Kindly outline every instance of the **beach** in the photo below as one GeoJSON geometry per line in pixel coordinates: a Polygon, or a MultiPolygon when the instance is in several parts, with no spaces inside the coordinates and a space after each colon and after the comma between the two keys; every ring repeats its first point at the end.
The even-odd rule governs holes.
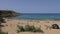
{"type": "Polygon", "coordinates": [[[9,33],[7,34],[60,34],[60,29],[52,29],[46,28],[46,26],[44,25],[51,26],[54,24],[57,24],[60,28],[60,21],[50,20],[31,20],[19,19],[5,19],[6,21],[6,23],[2,24],[6,27],[2,27],[2,31],[7,32],[9,33]],[[17,33],[17,28],[18,30],[17,25],[23,26],[28,25],[33,25],[37,28],[40,27],[44,32],[45,33],[40,33],[28,32],[23,32],[17,33]],[[8,25],[8,26],[7,27],[7,25],[8,25]]]}
{"type": "Polygon", "coordinates": [[[60,0],[0,0],[0,34],[60,34],[60,0]]]}

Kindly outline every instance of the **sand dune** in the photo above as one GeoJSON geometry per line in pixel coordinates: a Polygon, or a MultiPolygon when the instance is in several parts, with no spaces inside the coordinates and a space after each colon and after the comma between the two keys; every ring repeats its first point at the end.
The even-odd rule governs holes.
{"type": "Polygon", "coordinates": [[[46,27],[44,25],[52,26],[50,25],[54,24],[58,24],[60,28],[60,21],[54,21],[42,20],[23,20],[13,19],[9,19],[11,20],[6,20],[6,21],[5,25],[4,23],[5,27],[2,28],[2,31],[7,32],[10,34],[60,34],[60,29],[52,29],[50,30],[51,29],[46,29],[46,27]],[[45,32],[43,33],[39,33],[27,32],[23,32],[17,33],[16,29],[17,31],[17,28],[18,30],[17,25],[22,25],[23,26],[28,25],[26,24],[33,25],[36,27],[41,27],[41,29],[45,32]],[[6,26],[7,24],[9,26],[6,26]]]}

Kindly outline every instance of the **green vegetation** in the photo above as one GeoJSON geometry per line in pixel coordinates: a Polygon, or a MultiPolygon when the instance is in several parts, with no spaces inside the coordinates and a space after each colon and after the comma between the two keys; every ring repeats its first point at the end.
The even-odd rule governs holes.
{"type": "Polygon", "coordinates": [[[1,16],[0,18],[0,23],[6,23],[5,18],[4,20],[1,16]]]}
{"type": "Polygon", "coordinates": [[[7,33],[2,31],[1,28],[5,26],[1,24],[2,23],[6,23],[4,19],[1,17],[0,16],[0,34],[9,34],[7,33]]]}
{"type": "Polygon", "coordinates": [[[20,32],[39,32],[44,33],[42,29],[40,28],[36,28],[33,26],[26,25],[25,27],[21,26],[18,26],[18,31],[17,29],[18,34],[20,32]]]}
{"type": "Polygon", "coordinates": [[[0,31],[0,34],[7,34],[9,33],[5,32],[0,31]]]}
{"type": "Polygon", "coordinates": [[[17,26],[18,28],[17,32],[24,32],[25,31],[23,27],[24,26],[17,26]]]}
{"type": "Polygon", "coordinates": [[[0,30],[0,34],[9,34],[4,32],[1,30],[2,26],[3,27],[5,26],[1,24],[3,23],[6,23],[5,19],[2,18],[9,18],[13,17],[18,16],[18,13],[15,12],[11,10],[0,10],[0,30]]]}
{"type": "Polygon", "coordinates": [[[20,14],[15,12],[16,11],[10,10],[0,10],[0,17],[14,17],[18,15],[20,14]]]}

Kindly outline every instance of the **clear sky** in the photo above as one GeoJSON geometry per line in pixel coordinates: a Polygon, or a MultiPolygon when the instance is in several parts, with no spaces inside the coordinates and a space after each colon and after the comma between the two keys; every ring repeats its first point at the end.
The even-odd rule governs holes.
{"type": "Polygon", "coordinates": [[[25,13],[60,13],[60,0],[0,0],[0,11],[2,9],[3,10],[7,10],[5,9],[11,10],[15,10],[16,12],[25,13]]]}

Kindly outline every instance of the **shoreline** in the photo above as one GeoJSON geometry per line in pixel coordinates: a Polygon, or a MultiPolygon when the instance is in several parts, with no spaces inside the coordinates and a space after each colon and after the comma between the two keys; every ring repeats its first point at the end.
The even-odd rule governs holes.
{"type": "Polygon", "coordinates": [[[13,19],[9,18],[5,18],[7,19],[16,20],[33,20],[44,21],[60,21],[60,20],[54,20],[50,19],[52,20],[46,19],[42,20],[34,19],[24,19],[12,18],[13,19]]]}

